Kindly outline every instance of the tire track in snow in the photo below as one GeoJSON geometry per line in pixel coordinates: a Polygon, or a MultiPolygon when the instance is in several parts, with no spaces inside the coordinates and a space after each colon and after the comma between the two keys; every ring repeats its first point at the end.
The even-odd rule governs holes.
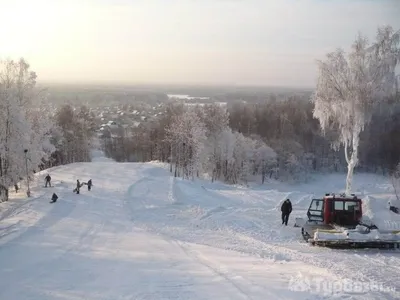
{"type": "MultiPolygon", "coordinates": [[[[185,255],[194,261],[204,266],[214,273],[216,276],[221,277],[237,290],[244,300],[245,299],[251,300],[254,299],[250,296],[248,291],[244,288],[234,279],[235,275],[229,273],[228,268],[225,267],[226,271],[220,269],[222,268],[212,265],[214,264],[199,252],[190,250],[185,246],[186,243],[175,238],[171,237],[167,237],[167,234],[161,233],[168,242],[176,244],[182,251],[185,255]]],[[[200,221],[206,219],[210,217],[214,214],[223,212],[227,210],[224,206],[219,206],[210,210],[200,217],[200,221]]],[[[178,188],[181,195],[182,193],[177,186],[175,181],[172,180],[170,190],[176,192],[178,188]]],[[[278,299],[276,294],[272,294],[264,289],[264,295],[267,294],[274,299],[278,299]]],[[[212,192],[205,189],[206,193],[210,196],[213,196],[220,193],[216,192],[212,192]]],[[[254,288],[254,284],[245,279],[244,277],[240,276],[243,280],[247,281],[247,285],[254,288]]],[[[173,193],[173,198],[176,199],[176,197],[173,193]]],[[[219,195],[225,198],[227,196],[219,195]]],[[[238,209],[239,212],[242,209],[238,209]]],[[[156,233],[160,234],[159,232],[156,233]]]]}
{"type": "Polygon", "coordinates": [[[207,259],[199,253],[195,253],[194,251],[190,250],[184,246],[184,244],[175,240],[174,239],[174,243],[182,250],[185,255],[197,263],[198,263],[204,266],[214,273],[216,275],[222,278],[226,281],[238,291],[244,299],[253,300],[253,298],[249,296],[249,293],[247,292],[237,283],[232,278],[227,271],[222,271],[218,268],[214,266],[212,266],[211,262],[207,261],[207,259]]]}
{"type": "Polygon", "coordinates": [[[142,184],[146,182],[150,182],[155,181],[154,179],[147,177],[145,177],[138,180],[129,186],[128,190],[125,196],[124,203],[128,205],[129,206],[131,211],[133,210],[132,204],[139,204],[136,202],[132,203],[132,200],[139,200],[139,201],[142,206],[141,208],[146,207],[145,201],[144,200],[146,197],[150,192],[150,187],[147,185],[145,185],[145,189],[141,191],[140,191],[139,195],[135,193],[138,188],[142,184]]]}
{"type": "MultiPolygon", "coordinates": [[[[229,285],[234,287],[237,292],[241,295],[243,299],[252,300],[240,287],[227,276],[213,268],[201,261],[197,258],[190,254],[187,249],[182,246],[178,241],[160,232],[153,227],[149,226],[146,226],[145,231],[151,234],[156,234],[158,238],[160,238],[168,244],[174,249],[179,248],[184,255],[196,264],[200,265],[207,268],[213,274],[229,284],[229,285]]],[[[175,180],[172,175],[169,180],[168,193],[168,199],[169,203],[173,204],[179,203],[175,195],[176,191],[175,180]]],[[[137,181],[129,187],[128,192],[128,196],[132,196],[132,192],[142,184],[153,180],[149,178],[144,178],[137,181]]],[[[165,248],[158,244],[152,244],[152,247],[156,249],[160,252],[165,252],[165,248]]],[[[145,192],[142,196],[146,197],[146,194],[150,193],[150,190],[146,185],[145,192]]],[[[133,206],[129,205],[131,212],[133,212],[133,206]]],[[[174,267],[174,262],[171,266],[174,267]]],[[[176,253],[172,254],[176,256],[176,253]]],[[[174,298],[176,298],[176,294],[174,298]]],[[[180,262],[175,263],[176,264],[180,262]]]]}
{"type": "MultiPolygon", "coordinates": [[[[105,223],[105,219],[103,219],[98,223],[97,223],[93,221],[88,221],[90,222],[90,226],[86,229],[80,237],[79,240],[78,247],[72,248],[71,250],[77,253],[82,253],[86,251],[90,250],[90,246],[92,245],[95,238],[99,232],[101,232],[104,227],[105,223]]],[[[88,215],[92,213],[95,206],[94,198],[90,198],[91,200],[89,208],[86,210],[86,214],[84,215],[88,215]]]]}
{"type": "MultiPolygon", "coordinates": [[[[209,270],[216,276],[219,277],[237,290],[237,292],[241,295],[243,299],[252,300],[252,298],[231,278],[226,274],[213,267],[208,262],[208,264],[196,256],[190,253],[188,249],[183,246],[179,241],[160,232],[154,228],[148,227],[147,226],[146,231],[150,233],[155,234],[173,247],[178,248],[191,260],[195,263],[207,268],[209,270]]],[[[177,199],[175,195],[176,189],[174,177],[171,176],[169,182],[168,195],[168,199],[170,203],[177,203],[177,199]]],[[[148,178],[144,178],[134,183],[129,189],[128,196],[132,191],[132,190],[142,183],[150,181],[148,178]]],[[[160,251],[165,251],[162,247],[158,246],[154,246],[160,251]]],[[[149,193],[150,191],[148,188],[145,193],[149,193]]]]}

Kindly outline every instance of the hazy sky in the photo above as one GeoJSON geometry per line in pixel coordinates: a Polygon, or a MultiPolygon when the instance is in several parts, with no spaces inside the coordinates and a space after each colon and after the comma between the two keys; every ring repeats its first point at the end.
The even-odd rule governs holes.
{"type": "Polygon", "coordinates": [[[348,48],[359,30],[373,38],[378,25],[389,24],[400,30],[400,0],[178,0],[7,0],[0,0],[0,58],[26,58],[39,77],[39,81],[74,82],[179,83],[308,86],[314,86],[316,73],[315,60],[337,47],[348,48]]]}

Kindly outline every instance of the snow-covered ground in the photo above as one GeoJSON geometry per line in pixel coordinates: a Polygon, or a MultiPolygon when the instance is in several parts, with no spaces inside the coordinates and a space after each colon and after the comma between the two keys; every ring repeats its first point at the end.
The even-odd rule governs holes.
{"type": "MultiPolygon", "coordinates": [[[[299,229],[293,227],[294,217],[304,217],[311,199],[327,192],[338,192],[343,189],[345,177],[341,175],[322,176],[310,184],[292,185],[273,183],[245,188],[201,181],[192,182],[171,177],[166,167],[159,163],[117,163],[98,157],[94,162],[73,164],[57,167],[37,175],[30,200],[26,201],[22,192],[13,196],[13,200],[0,206],[0,299],[90,299],[183,299],[187,300],[210,299],[309,299],[400,299],[400,252],[369,250],[333,250],[309,246],[302,240],[299,229]],[[288,227],[281,226],[279,204],[289,197],[295,208],[288,227]],[[76,180],[86,181],[92,178],[94,186],[90,192],[83,187],[80,196],[72,193],[76,180]],[[52,176],[54,188],[43,188],[43,179],[48,172],[52,176]],[[57,203],[49,204],[53,191],[60,197],[57,203]]],[[[386,209],[387,201],[392,197],[391,184],[381,177],[372,175],[355,175],[354,187],[366,199],[364,208],[370,218],[388,228],[400,228],[400,217],[386,209]]]]}

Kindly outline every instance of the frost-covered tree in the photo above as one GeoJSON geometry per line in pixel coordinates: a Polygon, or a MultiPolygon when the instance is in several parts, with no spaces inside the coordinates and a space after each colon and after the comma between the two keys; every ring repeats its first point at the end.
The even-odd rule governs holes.
{"type": "Polygon", "coordinates": [[[57,151],[54,156],[60,164],[77,162],[90,161],[90,151],[94,135],[95,126],[94,121],[94,117],[87,108],[83,106],[79,110],[69,105],[65,105],[58,109],[55,115],[55,120],[57,127],[52,130],[53,134],[53,142],[57,144],[57,151]]]}
{"type": "Polygon", "coordinates": [[[273,168],[276,164],[277,155],[275,151],[270,147],[260,140],[257,140],[254,144],[255,148],[254,149],[254,155],[253,159],[254,163],[254,174],[261,174],[261,178],[263,184],[264,182],[268,171],[273,168]]]}
{"type": "MultiPolygon", "coordinates": [[[[215,144],[209,147],[210,151],[210,160],[212,163],[212,181],[223,178],[224,181],[228,181],[230,176],[231,172],[229,171],[234,162],[234,150],[236,142],[236,137],[230,128],[227,127],[218,133],[215,140],[215,144]]],[[[211,139],[212,143],[214,140],[211,139]]]]}
{"type": "Polygon", "coordinates": [[[167,139],[171,147],[171,163],[175,163],[175,176],[189,177],[193,177],[201,171],[202,161],[202,155],[206,139],[206,127],[194,110],[188,110],[181,115],[176,116],[170,125],[167,130],[167,139]]]}
{"type": "Polygon", "coordinates": [[[43,161],[48,160],[51,155],[56,149],[55,145],[52,142],[52,132],[55,125],[54,121],[48,111],[44,102],[44,99],[38,99],[35,102],[35,106],[27,112],[27,119],[30,123],[31,129],[31,134],[29,144],[27,149],[30,150],[28,156],[29,157],[28,164],[29,169],[33,171],[42,165],[43,161]]]}
{"type": "Polygon", "coordinates": [[[42,162],[54,149],[50,142],[50,129],[52,125],[50,118],[46,115],[40,100],[41,94],[36,87],[36,74],[30,70],[30,66],[23,58],[18,61],[7,60],[0,63],[0,197],[4,200],[8,200],[8,188],[18,182],[20,178],[28,176],[34,172],[42,162]],[[28,170],[26,170],[26,163],[27,163],[28,170]]]}
{"type": "Polygon", "coordinates": [[[229,117],[227,112],[225,108],[220,106],[216,104],[211,105],[206,105],[198,108],[198,114],[205,125],[206,129],[206,133],[207,139],[205,147],[204,155],[208,157],[205,160],[206,167],[205,165],[206,170],[211,176],[211,180],[213,181],[221,176],[222,167],[223,163],[222,162],[225,158],[221,151],[221,147],[227,146],[222,144],[219,142],[224,141],[224,137],[227,137],[228,132],[230,131],[228,127],[229,121],[229,117]]]}
{"type": "Polygon", "coordinates": [[[252,161],[254,153],[255,145],[255,141],[248,137],[246,137],[242,134],[238,132],[235,132],[235,145],[233,150],[233,154],[234,162],[231,171],[230,178],[232,183],[237,183],[242,181],[247,183],[248,177],[252,171],[252,161]]]}
{"type": "Polygon", "coordinates": [[[345,157],[348,165],[348,169],[346,181],[346,193],[350,193],[354,168],[357,164],[360,138],[361,133],[370,121],[371,117],[379,103],[395,92],[397,85],[396,68],[400,59],[400,51],[399,46],[400,34],[389,26],[378,29],[376,41],[370,45],[365,37],[359,35],[352,46],[351,52],[347,54],[341,49],[328,54],[325,60],[318,63],[319,73],[316,90],[312,98],[315,105],[314,112],[314,117],[318,119],[323,131],[333,128],[337,130],[338,136],[334,144],[337,150],[340,145],[344,146],[345,157]]]}

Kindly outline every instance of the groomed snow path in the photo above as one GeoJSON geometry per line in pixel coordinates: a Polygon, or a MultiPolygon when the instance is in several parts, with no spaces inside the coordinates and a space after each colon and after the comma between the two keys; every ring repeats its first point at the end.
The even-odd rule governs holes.
{"type": "Polygon", "coordinates": [[[54,187],[43,188],[43,178],[48,172],[36,175],[37,186],[32,189],[33,196],[28,202],[22,199],[10,201],[8,209],[0,211],[0,299],[63,299],[108,300],[131,299],[183,299],[187,300],[210,299],[226,300],[245,299],[400,299],[400,256],[397,252],[352,251],[338,251],[310,247],[301,241],[298,228],[293,228],[294,215],[289,228],[280,226],[279,202],[287,197],[291,198],[298,215],[302,214],[312,195],[306,193],[271,190],[250,190],[220,185],[185,181],[171,177],[167,169],[158,163],[137,164],[106,162],[94,162],[57,167],[50,170],[54,187]],[[321,286],[303,286],[312,280],[340,283],[344,280],[381,283],[389,290],[356,291],[336,287],[321,289],[321,286]],[[80,195],[72,193],[76,180],[86,181],[91,178],[95,184],[91,192],[84,185],[80,195]],[[60,197],[57,203],[49,204],[53,191],[60,197]]]}

